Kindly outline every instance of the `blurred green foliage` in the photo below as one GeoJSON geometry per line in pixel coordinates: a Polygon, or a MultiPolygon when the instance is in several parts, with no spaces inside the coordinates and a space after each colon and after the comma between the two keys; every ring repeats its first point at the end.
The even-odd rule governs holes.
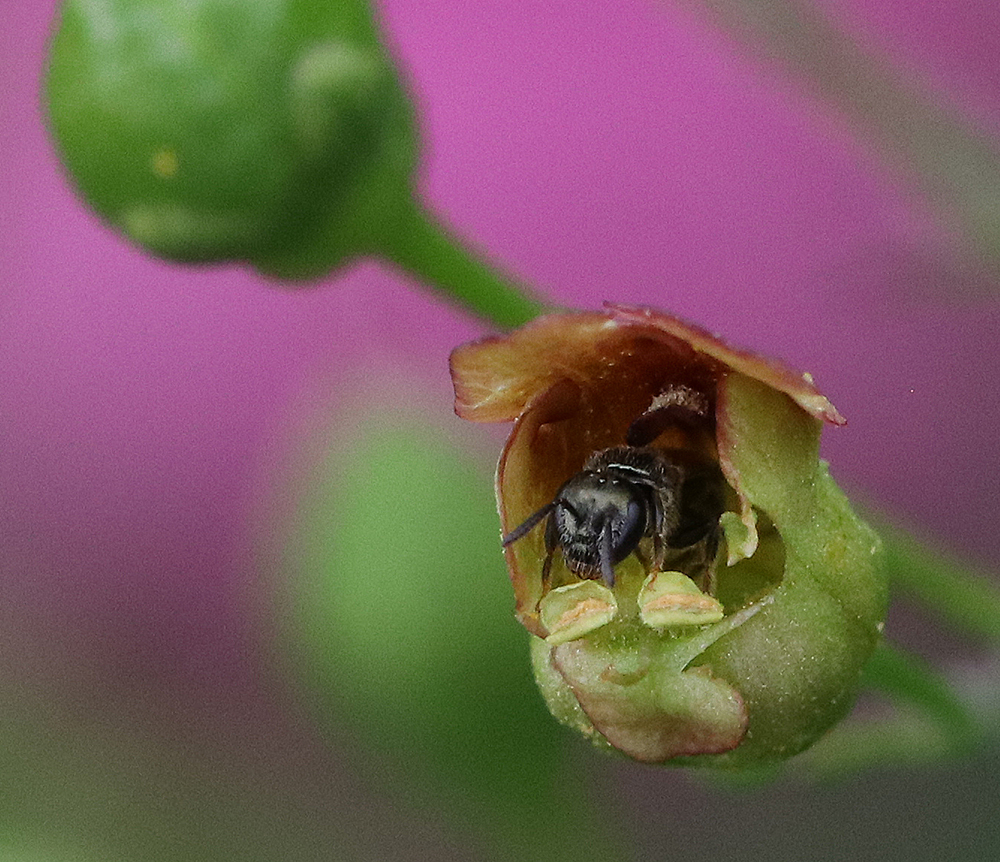
{"type": "MultiPolygon", "coordinates": [[[[392,414],[372,417],[353,441],[334,440],[294,512],[286,559],[294,596],[296,624],[287,631],[324,721],[342,740],[345,732],[362,743],[355,760],[362,770],[407,776],[405,795],[411,801],[440,806],[458,822],[476,825],[503,848],[502,858],[583,859],[600,847],[599,823],[566,755],[572,738],[549,717],[531,677],[526,634],[512,617],[512,596],[501,551],[490,476],[465,453],[447,444],[432,429],[392,414]]],[[[608,847],[603,858],[620,858],[621,848],[608,847]]]]}

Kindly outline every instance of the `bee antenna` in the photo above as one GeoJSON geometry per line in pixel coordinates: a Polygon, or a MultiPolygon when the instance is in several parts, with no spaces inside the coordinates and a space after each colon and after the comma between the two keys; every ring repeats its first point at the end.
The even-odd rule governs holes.
{"type": "Polygon", "coordinates": [[[599,555],[600,567],[603,578],[608,588],[612,588],[615,582],[615,578],[612,560],[612,531],[611,520],[609,519],[604,522],[601,532],[599,546],[599,555]]]}
{"type": "Polygon", "coordinates": [[[517,541],[528,533],[552,511],[556,504],[554,500],[547,504],[532,514],[516,528],[502,538],[502,546],[506,548],[513,543],[517,541]]]}

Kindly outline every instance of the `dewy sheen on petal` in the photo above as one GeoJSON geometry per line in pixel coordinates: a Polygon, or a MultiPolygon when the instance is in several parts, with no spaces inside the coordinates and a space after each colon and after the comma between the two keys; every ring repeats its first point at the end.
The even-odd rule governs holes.
{"type": "MultiPolygon", "coordinates": [[[[476,421],[515,421],[498,463],[496,492],[517,617],[533,636],[535,675],[554,715],[596,741],[647,762],[682,758],[729,765],[783,758],[807,746],[850,708],[862,664],[877,641],[885,611],[886,590],[877,537],[856,517],[817,457],[821,424],[845,422],[808,376],[727,344],[702,329],[652,309],[607,305],[603,311],[547,314],[513,333],[461,346],[450,357],[458,415],[476,421]],[[610,588],[618,609],[553,638],[538,608],[555,587],[566,603],[582,591],[562,588],[596,578],[610,588]],[[690,607],[711,609],[702,622],[692,613],[667,613],[649,592],[657,572],[669,572],[690,607]]],[[[577,609],[567,606],[559,618],[576,619],[577,609]]]]}

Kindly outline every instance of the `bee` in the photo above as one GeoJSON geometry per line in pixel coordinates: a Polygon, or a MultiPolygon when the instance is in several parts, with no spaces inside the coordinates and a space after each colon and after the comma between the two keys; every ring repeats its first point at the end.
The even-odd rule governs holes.
{"type": "Polygon", "coordinates": [[[547,586],[556,549],[571,573],[583,579],[602,579],[610,589],[615,583],[614,567],[635,552],[647,569],[661,571],[669,552],[697,548],[704,561],[713,562],[718,546],[719,520],[724,508],[725,481],[717,463],[687,450],[655,448],[635,443],[652,441],[667,423],[704,421],[708,408],[690,403],[689,390],[682,397],[661,398],[629,428],[628,445],[601,450],[590,456],[581,470],[562,485],[551,500],[501,539],[506,548],[544,522],[546,555],[542,572],[543,587],[547,586]],[[639,545],[644,538],[651,538],[652,558],[644,561],[639,545]]]}

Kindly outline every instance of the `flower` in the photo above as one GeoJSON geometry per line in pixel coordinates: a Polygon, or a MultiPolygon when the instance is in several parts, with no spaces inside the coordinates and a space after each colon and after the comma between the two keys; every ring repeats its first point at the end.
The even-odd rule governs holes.
{"type": "Polygon", "coordinates": [[[50,48],[46,86],[49,125],[67,173],[83,198],[105,221],[154,255],[186,262],[246,261],[265,274],[288,279],[317,279],[352,258],[379,250],[404,222],[411,205],[411,176],[417,156],[410,105],[365,1],[345,0],[331,5],[286,1],[234,3],[224,0],[114,0],[100,3],[64,0],[50,48]]]}
{"type": "Polygon", "coordinates": [[[878,537],[855,514],[818,457],[820,427],[845,421],[807,375],[726,344],[705,331],[660,311],[608,304],[601,312],[552,313],[508,334],[460,346],[450,356],[458,416],[479,422],[515,421],[497,468],[496,493],[517,618],[531,634],[535,676],[553,714],[595,741],[643,761],[738,766],[779,760],[803,750],[850,710],[863,666],[880,638],[888,599],[878,537]],[[575,561],[569,534],[581,528],[581,506],[574,498],[582,474],[601,489],[635,475],[638,502],[658,499],[639,545],[625,544],[623,527],[602,531],[590,565],[575,561]],[[718,499],[705,528],[678,542],[681,527],[668,526],[676,491],[682,525],[695,499],[718,499]],[[611,550],[630,551],[608,572],[611,550]],[[701,485],[678,484],[697,471],[701,485]]]}

